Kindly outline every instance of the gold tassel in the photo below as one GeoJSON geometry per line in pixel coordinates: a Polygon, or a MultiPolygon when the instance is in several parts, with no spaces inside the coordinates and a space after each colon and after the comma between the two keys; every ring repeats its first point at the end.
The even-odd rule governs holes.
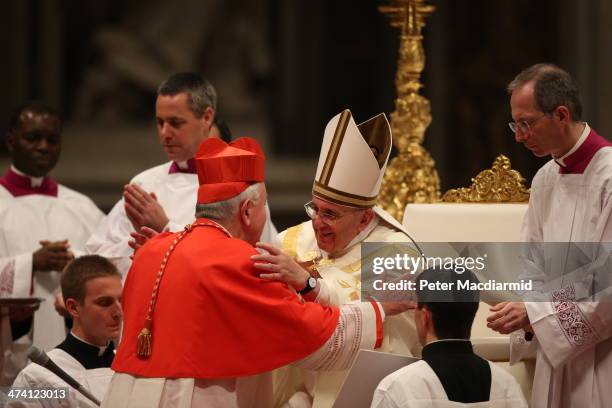
{"type": "Polygon", "coordinates": [[[138,336],[137,343],[137,356],[143,358],[148,358],[152,353],[152,344],[151,346],[152,341],[151,320],[147,319],[145,322],[145,327],[141,331],[138,336]]]}

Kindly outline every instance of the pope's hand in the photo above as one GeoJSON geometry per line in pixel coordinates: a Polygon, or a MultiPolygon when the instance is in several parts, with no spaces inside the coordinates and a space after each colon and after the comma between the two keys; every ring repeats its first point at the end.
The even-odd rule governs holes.
{"type": "Polygon", "coordinates": [[[169,222],[169,220],[163,208],[157,199],[155,193],[148,193],[139,186],[135,184],[129,184],[124,186],[124,191],[123,195],[125,203],[124,206],[127,216],[137,232],[141,227],[146,226],[160,233],[169,222]]]}
{"type": "Polygon", "coordinates": [[[529,327],[530,323],[526,308],[523,302],[502,302],[490,308],[490,312],[495,312],[487,318],[487,327],[502,334],[508,334],[520,329],[529,327]]]}
{"type": "Polygon", "coordinates": [[[250,257],[255,262],[254,267],[266,273],[261,273],[260,278],[280,281],[292,286],[297,292],[305,287],[305,283],[310,276],[309,272],[300,266],[294,259],[287,255],[278,248],[270,244],[258,242],[255,247],[263,249],[269,254],[261,254],[250,257]]]}

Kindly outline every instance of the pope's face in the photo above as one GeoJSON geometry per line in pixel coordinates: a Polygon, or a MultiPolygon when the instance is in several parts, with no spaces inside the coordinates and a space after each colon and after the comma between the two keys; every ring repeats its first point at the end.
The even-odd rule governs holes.
{"type": "Polygon", "coordinates": [[[101,346],[107,344],[108,341],[119,337],[122,319],[121,297],[122,289],[121,278],[118,276],[104,276],[91,279],[85,283],[85,297],[82,304],[77,303],[76,308],[79,323],[86,341],[101,346]]]}
{"type": "Polygon", "coordinates": [[[189,107],[189,97],[187,93],[180,93],[175,95],[158,95],[156,103],[156,116],[158,136],[169,160],[176,161],[185,161],[194,157],[202,141],[208,137],[214,116],[214,111],[208,107],[200,118],[196,117],[189,107]]]}
{"type": "Polygon", "coordinates": [[[7,140],[9,150],[11,153],[14,166],[19,170],[31,176],[38,177],[46,176],[55,166],[59,158],[61,150],[61,121],[55,116],[44,113],[37,113],[26,110],[21,115],[20,120],[20,124],[17,129],[10,133],[7,140]]]}
{"type": "Polygon", "coordinates": [[[367,225],[363,222],[365,210],[360,210],[342,206],[328,202],[313,196],[312,202],[317,209],[317,215],[312,221],[315,236],[319,248],[328,253],[333,255],[343,250],[367,225]]]}

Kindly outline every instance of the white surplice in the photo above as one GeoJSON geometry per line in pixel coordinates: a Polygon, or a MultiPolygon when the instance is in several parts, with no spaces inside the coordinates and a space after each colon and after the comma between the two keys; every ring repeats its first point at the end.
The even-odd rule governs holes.
{"type": "MultiPolygon", "coordinates": [[[[135,176],[130,182],[138,185],[147,192],[154,192],[170,221],[166,228],[171,232],[180,231],[188,224],[195,220],[195,210],[199,185],[197,174],[177,172],[169,173],[172,163],[171,161],[147,170],[135,176]]],[[[126,214],[124,206],[125,202],[122,197],[115,205],[87,243],[88,251],[108,258],[113,261],[124,276],[131,265],[130,257],[134,252],[127,242],[131,239],[130,233],[134,232],[134,228],[126,214]]],[[[270,218],[269,208],[266,203],[268,220],[262,233],[261,241],[275,243],[277,232],[270,218]]]]}
{"type": "MultiPolygon", "coordinates": [[[[204,379],[182,378],[177,379],[137,377],[123,373],[116,373],[113,377],[110,388],[102,404],[102,408],[153,408],[157,407],[188,408],[204,407],[211,408],[269,408],[273,406],[272,373],[268,372],[248,377],[217,379],[204,379]]],[[[294,363],[295,366],[316,370],[343,370],[349,367],[360,349],[371,349],[375,346],[377,335],[377,320],[375,306],[381,315],[378,319],[385,319],[384,312],[380,306],[369,303],[357,303],[341,306],[339,322],[334,332],[324,345],[307,357],[294,363]]],[[[286,341],[299,341],[298,337],[286,341]]],[[[257,350],[252,350],[253,354],[257,356],[257,350]]]]}
{"type": "MultiPolygon", "coordinates": [[[[24,353],[31,343],[44,350],[50,350],[61,342],[66,336],[64,320],[54,309],[55,294],[60,293],[60,271],[33,273],[32,253],[40,248],[40,240],[58,241],[68,240],[72,252],[77,256],[84,254],[85,243],[104,215],[88,197],[59,184],[57,197],[35,194],[13,197],[4,187],[0,186],[0,271],[0,295],[10,297],[39,297],[44,299],[39,308],[34,315],[33,340],[26,336],[11,344],[12,349],[3,341],[5,359],[1,382],[11,381],[26,364],[24,353]]],[[[4,332],[9,323],[4,321],[2,337],[6,339],[11,335],[4,332]]]]}
{"type": "MultiPolygon", "coordinates": [[[[516,361],[529,348],[538,348],[532,395],[532,407],[570,407],[587,406],[601,408],[609,406],[612,398],[612,305],[609,290],[612,273],[609,253],[612,237],[612,147],[601,147],[590,159],[584,171],[574,174],[561,174],[557,163],[552,160],[540,169],[533,180],[530,200],[523,226],[523,239],[529,246],[525,248],[526,269],[521,279],[533,279],[534,292],[530,293],[526,307],[535,335],[534,341],[525,341],[523,331],[512,333],[511,361],[516,361]]],[[[590,129],[586,124],[584,132],[578,143],[582,143],[590,129]]]]}
{"type": "Polygon", "coordinates": [[[490,401],[475,403],[462,403],[449,401],[442,384],[432,368],[425,361],[421,360],[404,367],[392,373],[383,379],[376,389],[371,406],[373,408],[460,408],[465,407],[475,408],[479,407],[496,408],[526,408],[527,404],[524,398],[520,387],[514,378],[503,369],[489,362],[491,373],[491,380],[490,401]]]}
{"type": "MultiPolygon", "coordinates": [[[[27,405],[16,402],[10,403],[7,408],[31,407],[52,408],[68,407],[73,408],[98,408],[94,403],[72,388],[60,378],[50,371],[34,363],[30,363],[25,369],[21,371],[13,383],[13,387],[34,388],[68,388],[68,398],[64,400],[48,400],[35,403],[28,401],[27,405]]],[[[63,350],[59,349],[53,349],[47,353],[50,358],[55,363],[98,399],[102,400],[109,386],[113,373],[110,368],[85,369],[75,358],[63,350]]]]}
{"type": "MultiPolygon", "coordinates": [[[[320,289],[316,302],[325,305],[339,305],[349,302],[357,302],[361,300],[361,242],[368,242],[396,243],[411,244],[411,240],[401,225],[380,207],[375,207],[376,216],[370,225],[352,241],[341,255],[331,258],[318,247],[311,220],[280,232],[279,237],[284,251],[299,262],[303,262],[318,259],[316,268],[321,277],[318,281],[320,289]]],[[[279,370],[275,373],[275,390],[277,403],[289,399],[297,389],[301,388],[300,380],[305,383],[305,389],[312,400],[312,406],[316,408],[328,408],[332,406],[348,371],[336,372],[310,372],[296,373],[294,368],[290,367],[279,370]]],[[[408,356],[418,355],[421,348],[419,344],[412,312],[408,311],[399,315],[389,317],[385,322],[383,331],[384,337],[379,350],[408,356]]],[[[290,408],[308,407],[311,403],[302,398],[289,403],[290,408]]],[[[416,255],[418,250],[410,245],[416,255]]]]}

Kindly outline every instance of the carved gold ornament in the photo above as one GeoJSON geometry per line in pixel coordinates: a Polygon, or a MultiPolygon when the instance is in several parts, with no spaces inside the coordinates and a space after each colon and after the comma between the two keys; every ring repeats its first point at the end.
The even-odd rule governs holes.
{"type": "Polygon", "coordinates": [[[442,201],[456,203],[492,202],[497,203],[505,202],[512,203],[519,203],[528,202],[530,191],[525,185],[525,180],[518,171],[512,169],[510,161],[506,156],[500,155],[495,160],[491,168],[480,172],[475,178],[472,178],[472,185],[468,188],[451,189],[443,195],[442,201]]]}

